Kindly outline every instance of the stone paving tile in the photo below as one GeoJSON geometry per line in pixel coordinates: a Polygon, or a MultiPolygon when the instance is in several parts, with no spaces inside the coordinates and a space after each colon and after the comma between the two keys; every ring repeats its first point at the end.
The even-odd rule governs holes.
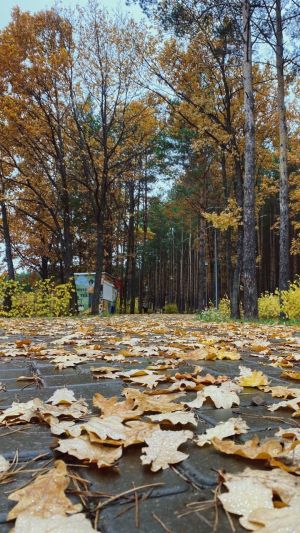
{"type": "MultiPolygon", "coordinates": [[[[189,532],[212,533],[215,520],[215,511],[214,507],[188,514],[187,516],[179,517],[178,514],[183,513],[190,509],[186,505],[193,503],[210,500],[213,498],[213,494],[208,490],[198,490],[196,491],[191,488],[187,493],[174,495],[168,497],[164,497],[147,499],[139,505],[139,528],[136,527],[135,505],[125,513],[126,507],[125,505],[112,506],[103,512],[100,522],[100,528],[103,533],[132,533],[136,531],[143,533],[155,533],[163,531],[175,533],[189,532]],[[163,523],[163,527],[158,521],[158,518],[163,523]]],[[[218,515],[218,524],[215,530],[218,533],[232,533],[232,530],[224,512],[219,508],[218,515]]],[[[236,533],[243,532],[239,524],[234,520],[235,529],[236,533]]]]}

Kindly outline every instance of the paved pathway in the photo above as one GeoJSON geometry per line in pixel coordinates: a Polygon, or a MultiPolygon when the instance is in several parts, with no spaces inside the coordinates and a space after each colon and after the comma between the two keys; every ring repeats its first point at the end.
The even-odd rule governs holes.
{"type": "MultiPolygon", "coordinates": [[[[210,446],[200,448],[191,443],[181,446],[181,450],[189,454],[189,458],[171,468],[154,474],[140,463],[140,445],[127,448],[119,463],[119,468],[99,471],[96,467],[72,467],[90,482],[90,492],[100,492],[106,495],[115,495],[137,486],[159,483],[163,485],[141,491],[138,507],[134,504],[133,495],[120,499],[105,507],[100,516],[97,528],[104,533],[125,533],[140,532],[151,533],[163,531],[175,533],[200,531],[226,533],[233,529],[220,506],[217,518],[215,505],[185,514],[193,509],[186,504],[213,499],[213,491],[218,481],[218,469],[237,473],[247,466],[264,468],[263,462],[254,462],[220,454],[210,446]]],[[[208,372],[215,376],[224,374],[233,378],[239,374],[239,365],[261,369],[272,380],[272,385],[297,386],[294,381],[280,378],[281,369],[270,365],[269,355],[262,358],[254,357],[249,346],[260,333],[262,340],[270,339],[271,356],[281,355],[297,351],[297,345],[287,347],[289,337],[296,332],[287,328],[264,328],[254,331],[250,325],[243,326],[240,332],[228,325],[204,325],[193,317],[148,317],[122,318],[84,321],[85,331],[79,335],[81,346],[76,345],[76,340],[63,346],[70,351],[89,345],[98,343],[107,354],[116,353],[123,349],[129,349],[125,339],[140,338],[141,344],[153,346],[174,345],[175,339],[179,342],[196,343],[199,338],[216,338],[216,344],[232,343],[236,337],[246,342],[239,350],[243,359],[239,361],[192,361],[192,365],[199,364],[208,372]],[[123,339],[124,343],[114,348],[115,339],[123,339]],[[90,336],[89,329],[94,331],[90,336]]],[[[24,402],[36,397],[47,400],[57,388],[66,386],[74,391],[77,398],[82,397],[87,400],[92,410],[92,396],[96,391],[108,397],[114,395],[120,396],[125,384],[119,379],[94,379],[90,371],[92,365],[104,366],[102,360],[88,361],[75,367],[57,370],[54,364],[47,359],[27,354],[8,357],[6,351],[0,360],[1,381],[7,390],[0,392],[1,408],[6,409],[14,401],[24,402]],[[39,390],[32,384],[23,390],[24,383],[15,381],[21,375],[29,375],[34,363],[45,385],[39,390]]],[[[291,412],[281,409],[272,414],[266,406],[276,401],[268,394],[249,388],[242,391],[240,406],[230,409],[215,409],[213,405],[207,402],[196,412],[198,420],[197,434],[234,415],[241,415],[250,428],[249,432],[236,438],[240,443],[257,434],[261,439],[274,435],[278,427],[298,426],[297,419],[291,417],[291,412]]],[[[55,440],[47,425],[33,424],[0,429],[0,453],[11,461],[18,449],[19,466],[40,455],[44,457],[32,463],[34,468],[42,467],[55,457],[63,458],[69,464],[77,461],[53,451],[55,440]]],[[[54,340],[80,330],[81,322],[69,319],[65,321],[57,320],[1,321],[0,350],[15,347],[15,340],[29,338],[34,344],[42,342],[49,347],[54,340]]],[[[7,499],[8,493],[28,481],[32,473],[17,474],[11,483],[1,485],[0,516],[0,532],[10,531],[12,525],[6,523],[7,512],[14,504],[7,499]]],[[[135,366],[118,361],[117,366],[129,369],[136,366],[144,368],[158,356],[141,356],[135,366]]],[[[90,518],[95,518],[94,509],[100,498],[90,498],[85,501],[90,518]]],[[[192,370],[186,361],[172,372],[192,370]]],[[[233,519],[236,532],[243,531],[237,520],[233,519]]],[[[190,392],[188,398],[192,399],[196,394],[190,392]]]]}

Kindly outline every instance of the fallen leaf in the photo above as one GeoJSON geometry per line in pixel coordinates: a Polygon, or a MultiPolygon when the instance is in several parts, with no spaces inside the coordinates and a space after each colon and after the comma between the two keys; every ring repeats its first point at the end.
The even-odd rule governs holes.
{"type": "Polygon", "coordinates": [[[131,445],[137,444],[145,442],[145,438],[151,435],[153,431],[157,431],[159,429],[159,425],[154,423],[146,422],[137,420],[133,420],[125,423],[125,429],[126,437],[123,443],[125,448],[131,445]]]}
{"type": "Polygon", "coordinates": [[[38,408],[44,404],[40,399],[36,398],[24,403],[13,402],[11,407],[7,408],[0,416],[0,424],[7,421],[13,424],[20,422],[29,422],[33,418],[37,416],[38,408]]]}
{"type": "Polygon", "coordinates": [[[291,398],[299,397],[300,395],[300,389],[294,388],[290,388],[282,386],[278,386],[272,387],[266,386],[268,387],[264,387],[261,389],[265,392],[271,392],[272,397],[276,397],[291,398]]]}
{"type": "Polygon", "coordinates": [[[260,371],[253,371],[249,368],[242,366],[240,366],[240,376],[242,376],[238,379],[238,383],[240,386],[247,387],[258,387],[266,385],[268,385],[268,378],[260,371]]]}
{"type": "Polygon", "coordinates": [[[40,475],[33,481],[25,487],[15,491],[8,496],[8,499],[18,502],[8,515],[6,520],[12,520],[23,514],[46,518],[55,515],[60,515],[62,516],[79,512],[82,507],[80,503],[75,505],[65,496],[65,491],[68,486],[70,480],[67,471],[66,464],[59,459],[51,470],[45,474],[40,475]]]}
{"type": "Polygon", "coordinates": [[[48,518],[41,518],[25,514],[18,517],[14,528],[11,533],[85,533],[92,533],[96,531],[91,525],[90,521],[85,516],[83,513],[70,516],[52,516],[48,518]]]}
{"type": "Polygon", "coordinates": [[[133,400],[136,407],[140,409],[144,412],[156,412],[161,413],[177,411],[184,410],[184,406],[170,401],[170,399],[175,399],[179,398],[182,394],[172,394],[166,398],[159,396],[150,396],[136,389],[126,388],[123,393],[128,400],[133,400]]]}
{"type": "Polygon", "coordinates": [[[179,424],[183,425],[190,424],[197,426],[197,421],[194,414],[190,412],[173,412],[169,413],[165,413],[153,415],[149,415],[149,419],[150,418],[152,422],[163,422],[167,421],[171,423],[173,425],[179,424]]]}
{"type": "Polygon", "coordinates": [[[295,372],[297,371],[289,370],[291,371],[286,371],[282,372],[281,377],[284,378],[288,378],[294,380],[300,380],[300,372],[295,372]]]}
{"type": "Polygon", "coordinates": [[[175,464],[187,458],[188,454],[178,451],[178,447],[193,437],[193,432],[185,430],[179,431],[166,431],[158,429],[160,430],[155,431],[149,436],[144,439],[148,447],[143,447],[141,452],[145,454],[141,456],[142,465],[146,465],[151,464],[151,471],[156,472],[159,470],[168,468],[170,464],[175,464]]]}
{"type": "MultiPolygon", "coordinates": [[[[300,497],[294,500],[289,507],[277,508],[270,509],[260,508],[250,513],[247,518],[246,525],[248,529],[257,530],[258,525],[260,530],[264,533],[284,532],[285,533],[300,533],[299,516],[300,497]]],[[[242,518],[240,521],[243,526],[242,518]]]]}
{"type": "Polygon", "coordinates": [[[50,426],[51,433],[55,435],[60,435],[65,434],[68,436],[76,437],[80,436],[80,435],[82,431],[82,424],[77,424],[73,421],[67,420],[60,421],[59,419],[54,417],[50,417],[47,421],[50,426]]]}
{"type": "Polygon", "coordinates": [[[65,388],[57,389],[54,393],[47,401],[47,403],[51,403],[52,405],[67,404],[71,404],[76,401],[76,399],[73,391],[68,389],[64,387],[65,388]]]}
{"type": "Polygon", "coordinates": [[[260,443],[258,438],[254,436],[254,438],[247,441],[243,444],[237,444],[232,440],[221,440],[217,438],[213,438],[212,443],[215,449],[223,453],[231,455],[236,455],[250,459],[255,460],[269,460],[273,458],[281,455],[283,451],[283,447],[279,441],[275,439],[269,439],[261,443],[260,443]]]}
{"type": "Polygon", "coordinates": [[[246,422],[240,417],[238,418],[231,418],[224,422],[221,422],[212,428],[207,429],[205,433],[198,435],[194,441],[200,448],[206,444],[211,444],[212,439],[217,438],[221,440],[227,437],[237,434],[241,434],[246,433],[249,428],[246,422]]]}
{"type": "Polygon", "coordinates": [[[93,417],[89,419],[86,423],[82,424],[82,428],[90,435],[90,433],[94,434],[103,441],[107,439],[117,440],[115,441],[125,440],[126,436],[124,427],[121,419],[117,416],[112,415],[105,417],[93,417]]]}
{"type": "Polygon", "coordinates": [[[94,444],[90,442],[88,436],[82,436],[75,438],[70,438],[58,441],[59,445],[56,449],[62,453],[66,453],[86,462],[91,463],[96,463],[99,468],[112,467],[122,455],[122,447],[110,447],[99,444],[94,444]]]}
{"type": "Polygon", "coordinates": [[[118,416],[122,420],[126,420],[135,419],[142,415],[144,411],[139,407],[135,404],[134,400],[129,398],[122,402],[118,402],[118,397],[113,397],[107,398],[99,393],[95,393],[93,397],[93,405],[100,409],[102,415],[106,417],[107,416],[114,415],[118,416]]]}
{"type": "Polygon", "coordinates": [[[5,459],[1,454],[0,457],[0,473],[3,473],[8,471],[10,467],[10,465],[9,461],[5,459]]]}
{"type": "Polygon", "coordinates": [[[191,408],[201,408],[206,399],[209,398],[212,400],[216,408],[222,408],[227,409],[232,407],[232,405],[239,405],[240,400],[236,392],[240,392],[242,390],[240,386],[236,384],[231,381],[228,381],[221,384],[220,387],[213,385],[205,387],[204,389],[197,393],[197,397],[191,402],[185,404],[191,408]]]}
{"type": "Polygon", "coordinates": [[[294,517],[297,517],[300,500],[300,483],[299,479],[279,469],[274,469],[270,471],[255,470],[247,468],[242,472],[238,474],[225,474],[225,485],[229,492],[219,495],[220,500],[227,511],[241,516],[240,523],[247,529],[265,531],[269,533],[280,532],[295,533],[299,531],[298,527],[299,521],[295,522],[294,517]],[[274,497],[280,498],[281,507],[274,509],[274,497]],[[267,529],[259,527],[267,524],[267,529]],[[289,511],[282,514],[277,511],[289,511]]]}

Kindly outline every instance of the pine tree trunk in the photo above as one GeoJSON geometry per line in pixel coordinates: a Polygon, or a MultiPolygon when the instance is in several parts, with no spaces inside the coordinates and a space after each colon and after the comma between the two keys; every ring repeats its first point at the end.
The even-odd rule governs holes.
{"type": "Polygon", "coordinates": [[[244,307],[245,318],[249,319],[256,318],[258,313],[257,304],[256,256],[255,204],[255,132],[254,109],[254,101],[252,71],[252,51],[251,28],[251,17],[250,4],[249,0],[244,0],[242,6],[243,10],[243,74],[244,96],[245,128],[245,158],[244,181],[244,209],[243,213],[244,233],[243,256],[244,307]]]}
{"type": "Polygon", "coordinates": [[[2,220],[3,234],[5,245],[5,254],[9,279],[14,280],[15,278],[15,274],[13,262],[12,247],[10,233],[8,218],[6,205],[4,201],[1,201],[1,208],[2,220]]]}
{"type": "Polygon", "coordinates": [[[103,266],[104,254],[104,216],[102,211],[98,218],[97,224],[96,253],[96,267],[94,289],[94,293],[93,295],[91,313],[95,315],[99,314],[99,307],[101,295],[101,286],[103,266]]]}
{"type": "MultiPolygon", "coordinates": [[[[240,310],[239,306],[240,300],[240,287],[241,277],[243,258],[243,228],[240,223],[237,232],[236,259],[236,264],[233,272],[230,298],[231,306],[231,318],[240,318],[240,310]]],[[[243,209],[243,194],[242,173],[241,164],[238,158],[236,156],[235,161],[235,170],[236,190],[236,194],[237,204],[239,208],[243,209]]]]}
{"type": "Polygon", "coordinates": [[[277,83],[277,99],[279,123],[279,140],[280,148],[279,152],[280,160],[280,177],[279,198],[280,218],[279,241],[279,290],[287,290],[289,282],[289,220],[288,197],[288,179],[287,156],[287,146],[288,142],[287,135],[287,125],[285,103],[284,59],[283,58],[283,36],[281,6],[281,0],[276,0],[276,61],[277,83]]]}

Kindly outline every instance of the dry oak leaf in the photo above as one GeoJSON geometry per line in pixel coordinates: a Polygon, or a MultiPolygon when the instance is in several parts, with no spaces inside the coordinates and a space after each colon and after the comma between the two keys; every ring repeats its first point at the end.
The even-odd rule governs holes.
{"type": "Polygon", "coordinates": [[[99,367],[93,366],[95,367],[90,367],[90,371],[93,373],[93,377],[97,378],[95,379],[101,379],[99,378],[106,379],[117,379],[118,375],[117,372],[120,371],[120,368],[114,367],[99,367]]]}
{"type": "Polygon", "coordinates": [[[137,389],[127,388],[123,392],[127,400],[134,400],[134,405],[145,412],[156,412],[160,413],[171,412],[177,411],[184,410],[184,406],[180,404],[170,401],[171,400],[179,398],[182,394],[172,394],[168,397],[164,398],[159,395],[154,396],[150,396],[144,393],[137,389]]]}
{"type": "Polygon", "coordinates": [[[73,391],[68,389],[69,388],[63,387],[65,388],[57,389],[54,393],[47,401],[47,403],[51,403],[52,405],[67,404],[71,404],[76,401],[76,399],[73,391]]]}
{"type": "Polygon", "coordinates": [[[247,441],[243,444],[237,444],[232,440],[221,440],[217,438],[213,438],[212,443],[215,449],[223,453],[231,455],[236,455],[250,459],[255,460],[270,460],[281,455],[283,451],[283,447],[279,441],[275,439],[269,439],[261,443],[260,443],[258,438],[254,436],[254,438],[247,441]]]}
{"type": "Polygon", "coordinates": [[[298,427],[291,427],[289,428],[279,428],[279,429],[275,434],[275,436],[281,437],[288,440],[299,440],[300,442],[300,428],[298,427]]]}
{"type": "Polygon", "coordinates": [[[10,465],[9,461],[4,458],[4,456],[0,455],[0,473],[3,473],[8,471],[10,467],[10,465]]]}
{"type": "Polygon", "coordinates": [[[168,377],[155,374],[150,374],[146,375],[142,375],[134,377],[130,377],[127,379],[133,383],[138,385],[145,386],[148,388],[153,389],[160,382],[169,380],[168,379],[168,377]]]}
{"type": "Polygon", "coordinates": [[[300,389],[298,388],[290,388],[282,386],[278,386],[272,387],[266,386],[268,387],[264,387],[261,389],[265,392],[270,392],[272,396],[273,397],[284,398],[284,399],[288,398],[292,398],[299,397],[300,395],[300,389]]]}
{"type": "Polygon", "coordinates": [[[281,508],[266,509],[261,507],[251,512],[248,516],[245,522],[241,518],[240,520],[241,524],[248,529],[254,530],[258,530],[262,533],[300,533],[299,511],[300,503],[300,496],[292,501],[290,506],[281,508]]]}
{"type": "Polygon", "coordinates": [[[80,435],[82,431],[82,424],[76,424],[74,421],[66,420],[61,421],[57,418],[51,416],[47,421],[47,422],[50,426],[51,433],[55,435],[59,435],[66,434],[67,436],[76,437],[80,436],[80,435]]]}
{"type": "Polygon", "coordinates": [[[81,436],[74,438],[70,438],[58,441],[59,445],[56,449],[62,453],[67,453],[85,462],[92,463],[96,463],[99,468],[112,467],[122,455],[122,447],[112,447],[91,443],[88,436],[81,436]]]}
{"type": "Polygon", "coordinates": [[[108,439],[119,441],[125,440],[126,436],[125,430],[120,417],[111,415],[106,417],[91,417],[86,423],[82,424],[82,428],[89,434],[95,434],[100,440],[104,441],[108,439]]]}
{"type": "Polygon", "coordinates": [[[221,422],[212,428],[207,429],[205,433],[197,435],[197,437],[194,441],[200,448],[206,444],[211,444],[213,438],[217,438],[221,440],[227,437],[232,436],[236,434],[241,434],[246,433],[249,428],[246,422],[240,417],[236,418],[231,418],[224,422],[221,422]]]}
{"type": "Polygon", "coordinates": [[[39,408],[42,407],[43,403],[40,399],[36,398],[24,403],[13,402],[11,407],[7,408],[0,416],[0,424],[6,421],[11,423],[28,422],[33,418],[38,416],[37,413],[39,408]]]}
{"type": "MultiPolygon", "coordinates": [[[[225,474],[225,484],[229,492],[220,495],[219,498],[227,512],[241,515],[240,522],[246,529],[266,531],[257,525],[250,522],[250,517],[253,521],[253,513],[263,508],[266,515],[273,509],[273,496],[279,497],[283,505],[293,505],[294,500],[299,498],[300,484],[297,478],[279,469],[274,469],[270,471],[254,470],[247,468],[242,472],[235,475],[229,473],[225,474]]],[[[276,531],[287,531],[294,532],[294,530],[278,529],[269,530],[269,533],[276,531]]]]}
{"type": "Polygon", "coordinates": [[[197,425],[197,420],[195,419],[195,415],[191,412],[172,412],[170,413],[164,413],[153,415],[149,415],[149,419],[150,418],[152,422],[162,422],[162,423],[166,421],[172,424],[173,425],[180,424],[182,425],[191,424],[196,427],[197,425]]]}
{"type": "Polygon", "coordinates": [[[133,399],[126,399],[125,401],[119,402],[117,397],[113,397],[107,398],[99,393],[95,393],[93,397],[93,405],[101,410],[101,414],[104,416],[108,416],[113,415],[118,416],[122,420],[127,420],[139,418],[143,413],[144,411],[136,405],[133,399]]]}
{"type": "Polygon", "coordinates": [[[70,479],[67,472],[66,464],[63,461],[59,460],[55,462],[55,466],[45,474],[40,475],[32,482],[28,485],[10,494],[8,499],[18,502],[8,515],[6,520],[12,520],[23,514],[37,516],[43,518],[51,517],[53,515],[62,515],[71,514],[79,512],[82,508],[81,504],[74,505],[65,495],[65,491],[68,486],[70,479]]]}
{"type": "Polygon", "coordinates": [[[289,400],[285,400],[268,406],[268,410],[274,412],[274,411],[279,409],[280,408],[289,408],[295,411],[295,412],[292,416],[296,415],[299,409],[300,403],[300,393],[299,396],[289,400]]]}
{"type": "Polygon", "coordinates": [[[78,355],[74,354],[70,354],[68,355],[58,356],[50,360],[53,364],[54,362],[57,368],[61,370],[67,368],[76,366],[78,364],[84,363],[92,358],[88,357],[79,357],[78,355]]]}
{"type": "Polygon", "coordinates": [[[141,449],[144,454],[141,457],[142,464],[145,465],[151,464],[151,471],[156,472],[159,470],[168,468],[170,464],[175,464],[187,458],[189,455],[178,450],[178,447],[189,439],[192,439],[193,435],[191,431],[184,430],[180,431],[165,431],[160,429],[153,432],[150,436],[145,438],[145,441],[148,446],[141,449]]]}
{"type": "Polygon", "coordinates": [[[139,444],[145,442],[145,438],[152,434],[152,432],[160,428],[158,424],[154,423],[135,420],[126,422],[125,427],[126,437],[123,443],[123,445],[125,448],[131,445],[139,444]]]}
{"type": "MultiPolygon", "coordinates": [[[[290,371],[286,371],[282,372],[280,377],[284,378],[288,378],[294,380],[300,380],[300,372],[295,371],[291,370],[290,371]]],[[[299,392],[300,394],[300,391],[299,392]]]]}
{"type": "Polygon", "coordinates": [[[58,418],[62,416],[75,419],[79,419],[88,413],[88,407],[86,401],[82,399],[74,402],[70,404],[62,404],[54,405],[48,404],[41,402],[41,404],[38,408],[38,413],[40,417],[48,423],[48,419],[52,416],[53,417],[58,418]]]}
{"type": "Polygon", "coordinates": [[[191,402],[185,404],[191,408],[201,408],[206,399],[209,398],[212,400],[216,408],[222,408],[227,409],[232,407],[232,405],[239,405],[240,400],[237,394],[243,389],[238,385],[230,381],[226,381],[218,387],[214,385],[208,386],[201,391],[197,393],[197,397],[191,402]]]}
{"type": "Polygon", "coordinates": [[[240,371],[240,376],[237,381],[240,386],[247,387],[258,387],[268,385],[268,378],[260,371],[253,371],[249,368],[242,366],[239,367],[240,371]]]}
{"type": "Polygon", "coordinates": [[[40,518],[35,516],[24,514],[21,515],[17,518],[14,529],[10,533],[85,533],[92,533],[96,531],[91,525],[90,521],[85,516],[83,513],[79,513],[71,516],[57,516],[55,515],[48,518],[40,518]]]}

